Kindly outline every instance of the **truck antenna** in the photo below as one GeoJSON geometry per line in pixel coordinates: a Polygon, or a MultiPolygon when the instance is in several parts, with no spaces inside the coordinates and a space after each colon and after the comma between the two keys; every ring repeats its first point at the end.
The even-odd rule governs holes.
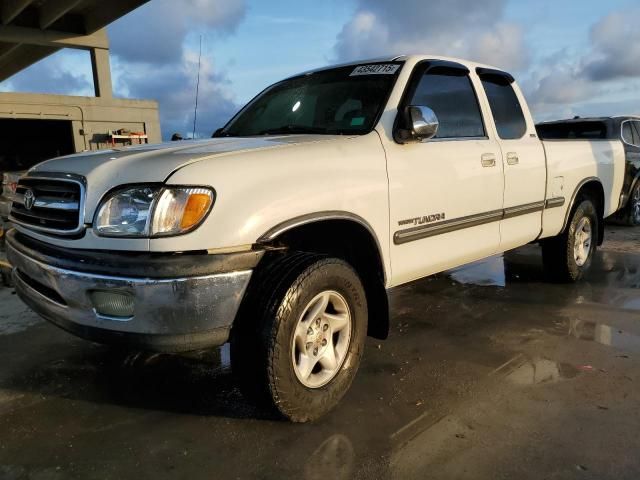
{"type": "Polygon", "coordinates": [[[198,99],[199,93],[200,73],[201,67],[202,45],[202,35],[200,35],[199,53],[198,66],[197,76],[196,89],[195,101],[193,126],[192,139],[196,139],[195,138],[197,119],[198,99]]]}

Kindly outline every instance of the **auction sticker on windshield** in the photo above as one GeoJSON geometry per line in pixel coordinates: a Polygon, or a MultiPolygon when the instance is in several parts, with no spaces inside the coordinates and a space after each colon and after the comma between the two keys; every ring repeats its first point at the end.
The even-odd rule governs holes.
{"type": "Polygon", "coordinates": [[[371,75],[377,75],[386,74],[390,75],[396,73],[400,66],[399,64],[373,64],[371,65],[363,65],[356,67],[350,76],[371,75]]]}

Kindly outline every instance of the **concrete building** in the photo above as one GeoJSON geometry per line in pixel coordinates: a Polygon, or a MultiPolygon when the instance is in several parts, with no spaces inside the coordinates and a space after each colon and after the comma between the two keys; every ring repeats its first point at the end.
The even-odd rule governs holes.
{"type": "Polygon", "coordinates": [[[63,48],[83,49],[90,52],[96,97],[89,97],[20,93],[0,93],[0,172],[23,170],[45,159],[65,154],[108,147],[114,143],[121,144],[161,141],[157,101],[113,99],[109,55],[109,43],[105,26],[149,0],[0,0],[0,82],[42,59],[63,48]]]}

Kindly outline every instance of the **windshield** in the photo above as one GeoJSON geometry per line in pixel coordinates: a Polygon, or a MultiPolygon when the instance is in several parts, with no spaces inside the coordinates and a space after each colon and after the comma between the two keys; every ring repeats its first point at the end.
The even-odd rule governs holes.
{"type": "Polygon", "coordinates": [[[254,99],[215,136],[249,136],[304,133],[321,134],[365,134],[373,129],[389,96],[402,64],[394,62],[350,66],[326,70],[289,79],[274,85],[263,92],[254,99]]]}

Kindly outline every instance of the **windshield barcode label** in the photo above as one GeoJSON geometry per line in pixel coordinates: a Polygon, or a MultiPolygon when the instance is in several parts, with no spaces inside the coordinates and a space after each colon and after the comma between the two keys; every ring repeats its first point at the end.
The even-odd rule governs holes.
{"type": "Polygon", "coordinates": [[[400,66],[399,64],[374,64],[372,65],[363,65],[356,67],[350,76],[371,75],[390,75],[396,73],[400,66]]]}

